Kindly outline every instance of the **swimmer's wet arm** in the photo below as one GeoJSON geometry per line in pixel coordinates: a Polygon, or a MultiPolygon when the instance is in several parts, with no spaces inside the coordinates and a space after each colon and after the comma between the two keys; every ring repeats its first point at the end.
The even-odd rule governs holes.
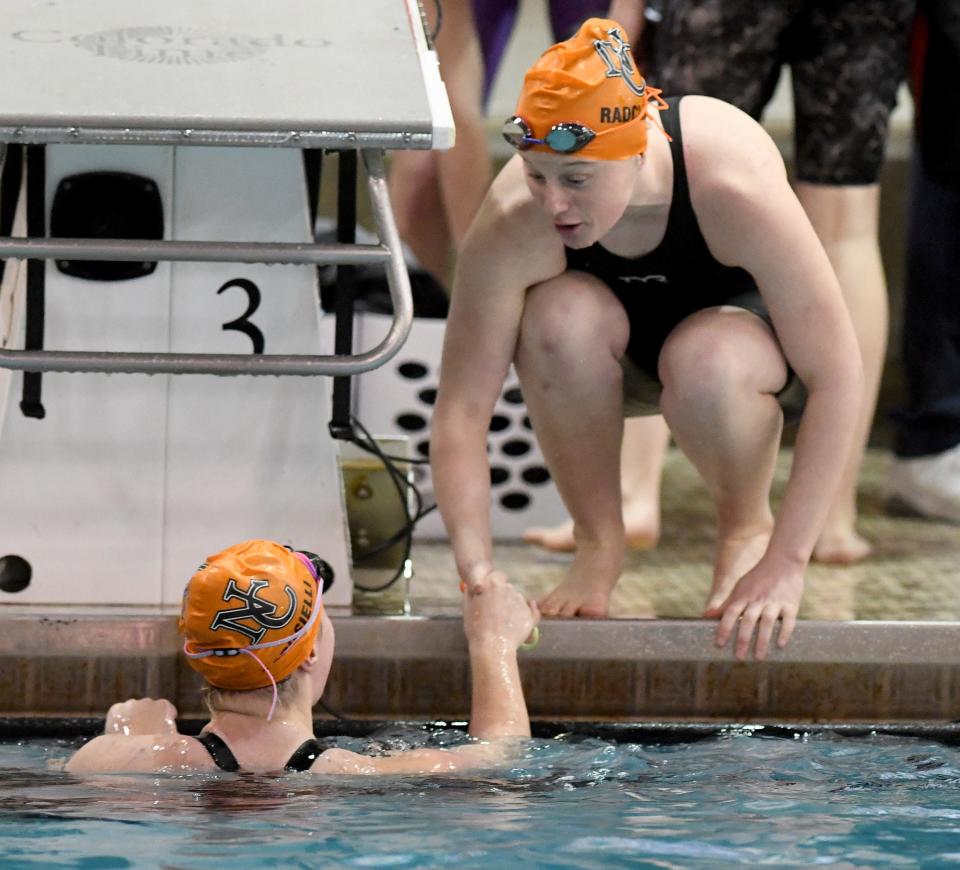
{"type": "Polygon", "coordinates": [[[498,740],[509,737],[530,737],[530,723],[519,673],[515,641],[503,638],[494,638],[480,643],[471,643],[470,648],[472,699],[469,731],[471,736],[486,740],[498,740]]]}
{"type": "Polygon", "coordinates": [[[517,646],[529,636],[540,619],[535,603],[528,603],[517,589],[507,582],[502,572],[492,572],[479,592],[467,590],[464,597],[464,625],[471,661],[472,691],[470,735],[488,742],[468,744],[450,749],[419,749],[383,757],[370,757],[339,749],[329,750],[321,755],[311,768],[316,773],[361,775],[410,773],[423,774],[452,773],[501,764],[511,757],[510,739],[530,736],[529,721],[517,664],[517,646]]]}
{"type": "Polygon", "coordinates": [[[518,668],[517,649],[536,629],[540,616],[536,603],[527,601],[521,593],[508,582],[503,572],[493,571],[478,585],[465,591],[463,601],[464,628],[470,656],[472,689],[470,731],[471,736],[487,740],[530,736],[530,724],[518,668]]]}
{"type": "Polygon", "coordinates": [[[140,734],[173,734],[177,732],[176,725],[177,709],[168,699],[134,698],[112,704],[106,715],[104,730],[104,734],[119,734],[130,736],[140,734]]]}
{"type": "Polygon", "coordinates": [[[126,736],[117,734],[108,734],[94,738],[78,750],[65,766],[65,771],[73,773],[173,773],[185,771],[209,769],[214,766],[208,754],[198,742],[184,735],[168,734],[126,736]]]}
{"type": "Polygon", "coordinates": [[[382,756],[368,756],[341,749],[330,749],[323,753],[310,768],[313,773],[339,775],[441,774],[461,772],[494,766],[502,763],[509,755],[509,746],[503,743],[472,743],[448,749],[424,748],[382,756]]]}
{"type": "Polygon", "coordinates": [[[211,767],[209,755],[196,741],[177,732],[176,725],[177,709],[167,699],[138,698],[112,704],[105,719],[104,733],[88,742],[66,763],[65,770],[72,772],[176,772],[181,770],[204,769],[211,767]]]}

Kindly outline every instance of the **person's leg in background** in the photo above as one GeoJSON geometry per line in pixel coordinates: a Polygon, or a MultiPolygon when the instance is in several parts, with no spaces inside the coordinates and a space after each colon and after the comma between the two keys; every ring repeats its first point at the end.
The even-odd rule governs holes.
{"type": "MultiPolygon", "coordinates": [[[[487,143],[483,107],[484,63],[471,0],[443,0],[443,16],[435,45],[443,78],[449,97],[456,127],[456,145],[448,151],[397,151],[391,158],[389,175],[391,198],[400,235],[422,266],[442,286],[447,286],[451,254],[458,250],[492,178],[492,162],[487,143]]],[[[435,6],[426,3],[427,12],[435,15],[435,6]]]]}
{"type": "Polygon", "coordinates": [[[908,387],[908,405],[894,414],[897,425],[895,453],[886,486],[889,509],[960,523],[960,170],[956,158],[956,146],[960,138],[960,17],[950,13],[948,3],[935,0],[921,4],[924,14],[918,16],[913,55],[916,139],[913,146],[907,247],[902,359],[908,387]]]}
{"type": "Polygon", "coordinates": [[[885,153],[890,117],[905,72],[909,31],[913,15],[913,0],[849,0],[843,3],[825,2],[808,6],[791,32],[797,152],[797,194],[825,248],[845,296],[860,346],[864,369],[864,386],[856,440],[837,494],[813,555],[820,562],[847,564],[861,560],[871,552],[871,545],[856,532],[858,475],[872,426],[885,358],[888,327],[888,298],[878,236],[880,193],[878,179],[885,153]]]}
{"type": "Polygon", "coordinates": [[[842,564],[854,563],[870,554],[872,547],[856,532],[858,476],[872,425],[885,357],[888,328],[888,306],[886,282],[878,244],[879,185],[841,186],[797,182],[797,194],[825,248],[844,294],[858,338],[864,367],[864,387],[855,445],[814,553],[815,561],[842,564]]]}
{"type": "MultiPolygon", "coordinates": [[[[621,448],[621,494],[624,531],[627,545],[634,550],[646,550],[657,546],[660,534],[660,500],[663,464],[671,434],[661,414],[641,417],[629,417],[624,420],[621,448]]],[[[524,531],[523,540],[552,551],[571,552],[576,549],[573,519],[552,527],[533,527],[524,531]]]]}
{"type": "Polygon", "coordinates": [[[913,157],[903,333],[903,359],[911,404],[899,414],[894,460],[887,483],[887,494],[891,510],[960,522],[960,184],[950,185],[930,177],[920,154],[913,157]]]}
{"type": "MultiPolygon", "coordinates": [[[[441,0],[442,16],[435,46],[456,125],[456,145],[448,151],[400,151],[393,154],[390,167],[390,193],[400,235],[422,266],[441,286],[447,287],[452,255],[456,254],[492,179],[493,167],[487,137],[485,110],[495,77],[516,22],[518,0],[441,0]]],[[[551,26],[561,39],[570,35],[584,18],[605,12],[604,0],[554,0],[550,5],[551,26]]],[[[437,4],[427,1],[428,25],[436,28],[437,4]]],[[[622,3],[638,4],[639,0],[618,0],[622,3]]]]}

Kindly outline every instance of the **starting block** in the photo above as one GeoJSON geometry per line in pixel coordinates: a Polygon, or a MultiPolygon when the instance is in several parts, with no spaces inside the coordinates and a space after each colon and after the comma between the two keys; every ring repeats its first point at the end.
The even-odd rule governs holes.
{"type": "MultiPolygon", "coordinates": [[[[0,72],[25,86],[5,89],[0,99],[0,158],[6,180],[17,160],[23,183],[1,203],[9,226],[0,231],[0,256],[5,266],[0,287],[0,560],[12,556],[29,566],[30,582],[14,595],[0,593],[2,603],[178,605],[185,581],[204,556],[247,537],[269,537],[323,554],[339,578],[326,597],[332,604],[349,604],[352,589],[337,445],[327,430],[332,408],[325,376],[358,375],[383,365],[399,351],[413,321],[410,289],[386,190],[382,152],[397,148],[444,148],[453,144],[452,117],[415,0],[370,0],[361,34],[348,4],[241,0],[205,4],[116,0],[63,7],[9,0],[0,32],[0,72]],[[371,348],[351,355],[324,345],[316,266],[349,266],[374,262],[385,266],[395,313],[371,348]],[[363,158],[379,244],[314,243],[304,149],[320,160],[326,150],[358,154],[363,158]]],[[[343,165],[339,184],[355,184],[343,165]]]]}

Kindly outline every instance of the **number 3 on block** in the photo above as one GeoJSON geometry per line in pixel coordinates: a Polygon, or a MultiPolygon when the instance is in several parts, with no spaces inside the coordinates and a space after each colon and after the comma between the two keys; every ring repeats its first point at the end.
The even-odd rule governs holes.
{"type": "Polygon", "coordinates": [[[253,354],[260,354],[264,353],[265,341],[264,336],[260,329],[249,319],[260,306],[261,298],[261,292],[255,283],[247,279],[237,278],[229,281],[222,285],[217,292],[218,296],[230,287],[238,287],[246,293],[248,302],[247,310],[239,317],[222,325],[222,331],[238,331],[249,337],[253,344],[253,354]]]}

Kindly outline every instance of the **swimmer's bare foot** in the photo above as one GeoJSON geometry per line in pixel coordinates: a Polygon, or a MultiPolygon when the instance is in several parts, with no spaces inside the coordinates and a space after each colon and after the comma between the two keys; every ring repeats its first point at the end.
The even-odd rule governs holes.
{"type": "Polygon", "coordinates": [[[571,519],[556,526],[550,527],[533,527],[526,530],[523,534],[523,541],[556,552],[571,552],[575,550],[574,525],[571,519]]]}
{"type": "Polygon", "coordinates": [[[626,543],[628,547],[636,551],[643,551],[655,548],[660,540],[660,510],[659,493],[652,501],[648,499],[626,499],[623,504],[623,517],[626,543]]]}
{"type": "Polygon", "coordinates": [[[857,533],[852,522],[848,522],[832,524],[828,522],[820,536],[813,552],[813,560],[823,564],[846,565],[854,564],[863,560],[872,554],[873,548],[871,544],[857,533]]]}
{"type": "MultiPolygon", "coordinates": [[[[647,500],[624,501],[623,508],[623,516],[627,546],[636,551],[644,551],[654,548],[660,540],[660,516],[658,504],[651,505],[647,500]]],[[[536,527],[526,530],[523,535],[524,541],[555,552],[572,552],[576,549],[573,521],[569,521],[552,527],[536,527]]]]}
{"type": "Polygon", "coordinates": [[[766,551],[772,532],[772,520],[770,525],[758,531],[748,532],[737,532],[721,537],[717,545],[712,586],[707,602],[704,615],[709,618],[719,617],[721,613],[719,609],[729,596],[737,582],[757,564],[766,551]]]}
{"type": "Polygon", "coordinates": [[[623,570],[624,556],[622,548],[606,549],[580,547],[564,581],[557,587],[538,601],[542,616],[601,618],[608,616],[610,596],[623,570]]]}

